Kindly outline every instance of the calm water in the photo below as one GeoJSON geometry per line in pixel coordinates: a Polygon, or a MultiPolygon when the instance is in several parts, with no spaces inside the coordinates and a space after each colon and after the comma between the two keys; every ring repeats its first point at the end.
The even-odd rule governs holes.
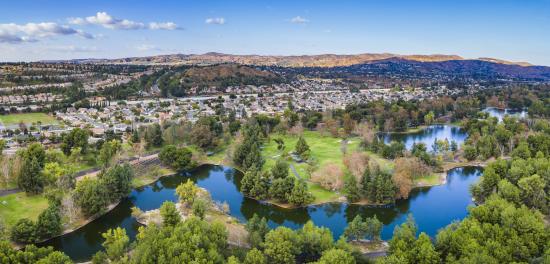
{"type": "Polygon", "coordinates": [[[416,132],[408,133],[383,133],[382,136],[385,143],[388,144],[392,141],[399,141],[404,143],[407,150],[411,149],[414,143],[424,143],[426,146],[428,151],[432,151],[435,139],[440,140],[448,139],[449,143],[453,140],[456,142],[458,147],[467,139],[467,134],[464,130],[457,126],[449,125],[433,125],[426,128],[416,132]]]}
{"type": "Polygon", "coordinates": [[[505,115],[509,115],[514,116],[520,118],[526,118],[527,116],[527,110],[523,109],[503,109],[491,107],[487,107],[482,111],[489,113],[489,116],[494,117],[496,117],[499,121],[500,122],[502,121],[505,115]]]}
{"type": "Polygon", "coordinates": [[[142,188],[136,189],[112,211],[72,233],[51,240],[39,245],[52,246],[56,249],[63,251],[76,261],[88,260],[96,252],[102,249],[101,244],[103,240],[100,234],[110,228],[121,227],[125,229],[130,238],[134,240],[139,225],[131,215],[131,207],[136,206],[144,211],[159,208],[165,200],[176,201],[175,188],[188,178],[210,191],[214,200],[228,203],[230,208],[230,214],[243,222],[250,218],[256,213],[267,218],[271,227],[282,225],[294,228],[299,228],[310,219],[317,225],[329,227],[336,238],[342,234],[345,227],[357,214],[364,216],[371,216],[376,215],[384,224],[382,239],[390,239],[395,226],[404,222],[408,214],[412,213],[420,229],[432,236],[436,234],[437,230],[456,220],[464,218],[467,213],[467,207],[472,204],[468,188],[481,174],[480,168],[474,167],[457,168],[449,171],[446,185],[416,189],[412,193],[410,199],[398,201],[394,206],[382,207],[359,206],[334,203],[295,209],[284,209],[243,197],[238,190],[242,173],[231,168],[222,166],[204,165],[187,174],[164,177],[152,184],[142,188]]]}

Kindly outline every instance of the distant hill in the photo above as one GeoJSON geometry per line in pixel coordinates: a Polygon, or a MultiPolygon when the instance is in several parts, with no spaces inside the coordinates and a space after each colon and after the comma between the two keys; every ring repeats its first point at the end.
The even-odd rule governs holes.
{"type": "Polygon", "coordinates": [[[440,81],[463,80],[470,80],[494,81],[501,80],[524,81],[550,81],[550,67],[542,66],[522,66],[514,64],[499,63],[485,60],[455,60],[433,61],[419,61],[401,58],[390,58],[365,63],[346,66],[325,68],[321,67],[309,68],[287,68],[286,71],[307,75],[313,77],[358,79],[373,77],[383,77],[401,79],[436,80],[440,81]]]}
{"type": "MultiPolygon", "coordinates": [[[[274,56],[252,55],[237,55],[218,53],[206,53],[204,54],[181,54],[163,55],[144,57],[137,57],[107,60],[105,59],[74,60],[75,63],[102,63],[125,64],[160,65],[208,65],[224,63],[233,63],[249,65],[266,66],[297,67],[328,67],[347,66],[393,58],[397,58],[421,62],[437,62],[455,60],[466,60],[458,55],[444,55],[440,54],[428,55],[403,55],[387,53],[368,53],[352,55],[340,55],[332,54],[312,55],[290,56],[274,56]]],[[[489,58],[480,58],[479,60],[511,65],[530,66],[530,64],[523,62],[518,63],[489,58]]]]}

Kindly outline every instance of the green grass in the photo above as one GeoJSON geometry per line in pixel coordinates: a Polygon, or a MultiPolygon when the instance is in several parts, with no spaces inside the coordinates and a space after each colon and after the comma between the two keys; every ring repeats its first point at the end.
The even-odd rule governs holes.
{"type": "Polygon", "coordinates": [[[58,123],[56,119],[55,118],[44,113],[22,113],[20,114],[19,114],[0,115],[0,122],[4,124],[5,125],[13,125],[18,124],[22,122],[28,125],[40,121],[43,125],[48,124],[56,124],[58,123]]]}
{"type": "Polygon", "coordinates": [[[19,219],[26,218],[36,220],[39,214],[48,207],[48,202],[46,198],[42,195],[28,196],[24,193],[17,193],[9,195],[0,197],[0,217],[8,227],[13,226],[19,219]]]}
{"type": "Polygon", "coordinates": [[[440,174],[436,173],[431,173],[431,174],[424,176],[414,180],[415,185],[429,186],[436,185],[440,184],[440,174]]]}
{"type": "MultiPolygon", "coordinates": [[[[318,161],[319,169],[328,164],[334,163],[345,169],[343,162],[344,155],[341,150],[341,139],[328,136],[323,136],[319,133],[315,131],[304,131],[303,136],[310,148],[312,158],[318,161]]],[[[262,154],[266,161],[263,169],[268,170],[275,165],[277,159],[285,152],[290,152],[294,151],[296,143],[299,137],[290,135],[281,135],[273,134],[270,141],[265,144],[262,150],[262,154]],[[279,138],[285,142],[285,150],[281,151],[277,149],[277,143],[272,139],[279,138]]],[[[315,198],[315,203],[319,203],[333,200],[341,196],[338,193],[327,190],[316,184],[308,181],[309,189],[315,198]]],[[[375,154],[370,152],[366,152],[372,160],[378,163],[381,169],[387,171],[393,170],[394,165],[392,161],[384,159],[375,154]]],[[[301,178],[308,180],[310,176],[307,171],[308,164],[304,162],[300,163],[296,163],[290,157],[286,160],[293,165],[301,178]]],[[[347,151],[349,153],[360,150],[360,139],[355,137],[348,140],[347,151]]],[[[289,175],[294,175],[293,171],[289,170],[289,175]]]]}

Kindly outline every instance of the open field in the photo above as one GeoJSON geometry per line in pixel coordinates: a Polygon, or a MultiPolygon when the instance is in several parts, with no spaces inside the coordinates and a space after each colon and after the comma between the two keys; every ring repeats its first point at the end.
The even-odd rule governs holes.
{"type": "Polygon", "coordinates": [[[17,193],[9,195],[0,197],[0,218],[4,221],[5,225],[9,227],[13,225],[20,219],[24,218],[28,218],[32,220],[36,220],[39,214],[48,207],[48,202],[46,198],[42,195],[27,196],[25,193],[17,193]]]}
{"type": "Polygon", "coordinates": [[[56,124],[58,123],[55,118],[44,113],[23,113],[19,114],[0,115],[0,122],[5,126],[18,124],[22,122],[28,125],[34,123],[38,122],[40,121],[43,125],[48,124],[56,124]]]}

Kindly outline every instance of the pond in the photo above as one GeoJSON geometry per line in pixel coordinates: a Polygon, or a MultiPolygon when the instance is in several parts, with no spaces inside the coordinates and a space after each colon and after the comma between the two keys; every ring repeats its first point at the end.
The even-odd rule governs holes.
{"type": "Polygon", "coordinates": [[[449,143],[452,141],[456,141],[458,148],[465,141],[467,137],[467,133],[461,128],[457,126],[449,125],[432,125],[418,131],[413,132],[397,133],[392,132],[386,133],[381,134],[384,143],[388,144],[392,141],[396,141],[404,143],[407,150],[411,150],[414,143],[424,143],[426,146],[428,151],[432,151],[435,140],[441,140],[448,139],[449,143]]]}
{"type": "Polygon", "coordinates": [[[472,204],[470,195],[468,190],[470,185],[476,181],[481,174],[481,169],[477,167],[463,167],[450,170],[447,176],[447,181],[445,185],[415,189],[408,200],[399,200],[395,205],[382,207],[352,205],[333,203],[294,209],[286,209],[244,197],[238,190],[242,173],[230,167],[209,165],[205,165],[187,173],[164,177],[152,184],[133,190],[128,198],[124,199],[118,206],[108,213],[74,232],[61,236],[39,244],[39,246],[52,246],[56,249],[64,252],[75,261],[82,261],[89,260],[97,251],[102,249],[101,245],[103,241],[101,234],[110,228],[123,227],[133,242],[140,224],[131,216],[131,209],[134,205],[144,211],[159,208],[165,200],[176,201],[175,188],[184,181],[189,178],[211,193],[213,200],[221,202],[227,202],[230,208],[230,214],[243,222],[252,217],[255,213],[268,219],[271,227],[282,225],[294,228],[298,228],[311,219],[316,225],[328,227],[336,238],[340,236],[347,225],[358,213],[364,217],[376,215],[384,224],[382,235],[382,239],[390,239],[395,226],[404,222],[408,214],[413,215],[421,231],[425,232],[432,236],[436,234],[437,230],[444,227],[453,221],[463,219],[467,214],[467,207],[472,204]]]}
{"type": "Polygon", "coordinates": [[[525,109],[506,109],[491,107],[487,107],[482,111],[487,113],[492,117],[496,117],[500,123],[502,121],[505,115],[516,116],[514,117],[522,118],[526,118],[527,116],[527,110],[525,109]]]}

